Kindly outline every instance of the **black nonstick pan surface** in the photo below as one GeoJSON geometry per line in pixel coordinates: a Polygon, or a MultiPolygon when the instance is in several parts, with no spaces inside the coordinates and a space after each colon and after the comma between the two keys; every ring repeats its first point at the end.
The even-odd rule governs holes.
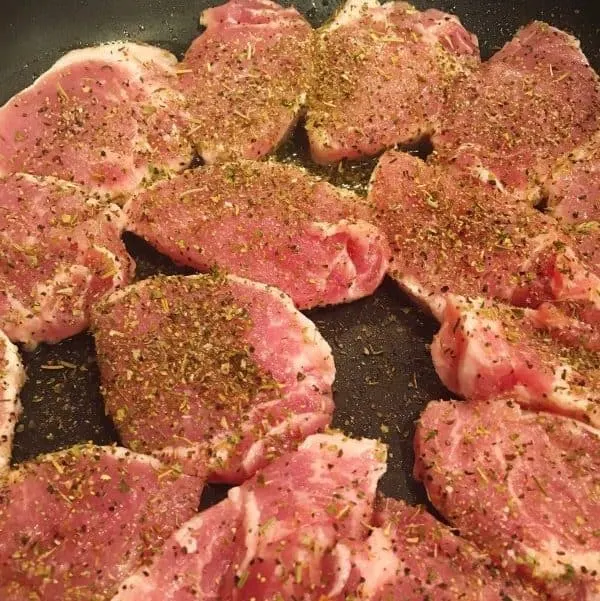
{"type": "MultiPolygon", "coordinates": [[[[348,305],[308,312],[332,347],[337,367],[335,425],[349,434],[382,438],[390,447],[389,468],[380,488],[387,494],[413,502],[424,501],[424,491],[411,477],[413,423],[428,400],[448,397],[431,364],[428,347],[437,326],[432,319],[423,315],[387,280],[374,296],[348,305]]],[[[198,32],[198,15],[217,0],[0,0],[0,103],[28,85],[65,52],[73,48],[118,39],[142,41],[164,47],[180,56],[198,32]]],[[[104,415],[92,338],[84,333],[54,346],[43,345],[32,353],[23,353],[29,379],[21,393],[25,410],[17,429],[13,457],[16,463],[39,454],[89,440],[102,444],[119,441],[113,426],[104,415]]],[[[542,19],[577,36],[593,66],[600,70],[600,0],[563,2],[538,0],[498,1],[469,0],[428,2],[416,0],[417,8],[433,7],[456,13],[466,27],[478,35],[484,58],[500,48],[518,28],[533,19],[542,19]]],[[[183,272],[136,237],[126,235],[127,247],[138,263],[137,276],[141,278],[156,273],[179,273],[183,272]]],[[[296,0],[295,5],[317,27],[338,7],[335,0],[296,0]]],[[[303,137],[299,131],[280,153],[280,157],[308,165],[303,137]]],[[[210,486],[202,502],[207,505],[224,491],[210,486]]],[[[354,179],[366,178],[370,164],[355,170],[354,179]]]]}

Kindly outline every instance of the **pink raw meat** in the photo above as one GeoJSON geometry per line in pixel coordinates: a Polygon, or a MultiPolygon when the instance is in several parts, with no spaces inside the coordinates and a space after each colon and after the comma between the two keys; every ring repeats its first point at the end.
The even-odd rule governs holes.
{"type": "Polygon", "coordinates": [[[198,152],[207,163],[236,158],[258,159],[274,150],[293,128],[304,103],[311,76],[311,56],[312,28],[295,8],[285,8],[268,0],[231,0],[223,5],[207,9],[202,13],[201,22],[207,28],[192,44],[185,54],[180,70],[179,88],[188,99],[191,118],[189,134],[198,152]]]}
{"type": "Polygon", "coordinates": [[[177,60],[173,55],[161,49],[134,43],[114,42],[99,46],[71,51],[60,59],[31,86],[8,101],[0,110],[0,139],[2,143],[0,158],[0,174],[19,172],[53,176],[84,185],[89,189],[117,198],[134,190],[142,183],[152,181],[161,174],[183,170],[192,159],[192,149],[183,132],[189,126],[183,96],[173,89],[177,82],[177,60]]]}
{"type": "Polygon", "coordinates": [[[576,243],[575,247],[579,253],[597,273],[600,273],[600,131],[590,141],[561,158],[553,168],[551,176],[545,183],[545,190],[548,201],[548,210],[567,230],[576,243]]]}
{"type": "Polygon", "coordinates": [[[130,573],[151,561],[163,543],[182,522],[192,517],[199,503],[202,480],[181,474],[154,459],[116,447],[81,446],[42,456],[15,469],[0,478],[0,596],[3,601],[106,601],[116,593],[119,582],[130,573]]]}
{"type": "Polygon", "coordinates": [[[314,84],[309,93],[307,123],[312,158],[318,163],[329,163],[346,158],[354,159],[375,154],[397,143],[411,143],[433,132],[450,85],[463,79],[479,62],[477,38],[464,29],[457,17],[434,9],[420,12],[406,2],[388,2],[382,5],[375,0],[348,0],[335,18],[319,30],[316,43],[314,84]]]}
{"type": "Polygon", "coordinates": [[[340,538],[359,539],[366,535],[366,525],[370,522],[377,481],[385,470],[385,448],[374,440],[352,440],[337,433],[310,436],[296,451],[280,457],[240,487],[230,490],[226,500],[189,521],[163,547],[164,551],[150,567],[140,570],[122,583],[120,592],[113,601],[220,601],[276,600],[281,601],[332,599],[344,583],[350,568],[347,557],[335,552],[335,544],[340,538]],[[325,567],[333,562],[338,566],[330,580],[325,567]]]}
{"type": "Polygon", "coordinates": [[[519,31],[516,36],[489,60],[470,78],[461,80],[455,87],[442,114],[441,125],[433,140],[438,160],[474,171],[485,180],[492,177],[502,186],[524,197],[538,198],[540,180],[545,178],[556,159],[587,140],[592,133],[600,129],[600,80],[581,51],[578,40],[566,33],[536,20],[519,31]]]}
{"type": "Polygon", "coordinates": [[[0,472],[8,468],[10,460],[13,439],[16,423],[21,413],[22,407],[18,396],[25,379],[25,372],[16,346],[12,344],[6,335],[0,329],[0,472]]]}
{"type": "Polygon", "coordinates": [[[453,392],[469,399],[488,400],[503,396],[511,396],[524,407],[562,414],[600,426],[600,345],[597,332],[582,323],[564,319],[558,324],[553,324],[553,313],[547,307],[537,310],[521,309],[481,299],[469,299],[447,296],[440,332],[434,338],[431,349],[433,361],[437,372],[444,384],[453,392]]]}
{"type": "Polygon", "coordinates": [[[441,318],[447,292],[465,296],[484,296],[500,299],[514,305],[535,308],[546,302],[554,303],[570,315],[596,325],[600,322],[600,279],[576,254],[571,247],[572,239],[561,231],[556,221],[500,190],[492,182],[485,184],[472,175],[426,164],[416,157],[397,151],[388,151],[382,156],[372,177],[369,199],[375,211],[374,221],[387,235],[392,247],[390,274],[406,292],[441,318]]]}
{"type": "Polygon", "coordinates": [[[511,400],[503,402],[431,402],[420,418],[415,438],[416,476],[424,483],[432,503],[464,537],[473,541],[492,556],[493,560],[510,572],[518,574],[547,589],[555,601],[580,601],[596,599],[600,593],[600,542],[597,519],[600,514],[600,431],[564,417],[523,411],[511,400]]]}
{"type": "Polygon", "coordinates": [[[11,339],[32,347],[41,342],[56,342],[80,332],[88,326],[90,306],[105,294],[129,282],[133,275],[134,264],[120,239],[125,220],[122,211],[115,205],[93,197],[77,185],[49,177],[37,177],[21,174],[0,178],[0,326],[11,339]]]}
{"type": "Polygon", "coordinates": [[[365,542],[352,545],[338,543],[338,552],[343,545],[352,557],[352,573],[342,595],[331,601],[474,601],[532,601],[546,599],[543,595],[527,589],[491,564],[489,556],[456,534],[449,528],[435,519],[422,507],[409,506],[402,501],[387,498],[380,500],[374,517],[374,526],[365,542]]]}
{"type": "Polygon", "coordinates": [[[389,248],[383,232],[363,220],[369,216],[365,203],[352,193],[337,188],[307,173],[298,167],[271,162],[241,162],[199,168],[158,184],[133,198],[126,208],[130,230],[141,236],[175,261],[206,272],[215,266],[244,277],[276,286],[291,296],[297,306],[302,309],[351,301],[372,293],[382,281],[388,264],[389,248]]]}
{"type": "Polygon", "coordinates": [[[182,463],[185,470],[192,472],[205,463],[207,451],[211,479],[234,483],[241,482],[279,453],[295,446],[307,436],[327,426],[333,413],[332,388],[335,370],[330,348],[311,322],[295,309],[290,299],[277,289],[239,278],[208,276],[162,277],[145,280],[116,293],[97,307],[93,324],[106,406],[125,444],[135,450],[160,452],[162,458],[182,463]]]}

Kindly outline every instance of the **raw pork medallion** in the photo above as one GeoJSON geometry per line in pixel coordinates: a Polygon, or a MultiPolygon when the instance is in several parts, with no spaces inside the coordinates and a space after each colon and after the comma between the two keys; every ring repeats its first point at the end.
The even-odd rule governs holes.
{"type": "Polygon", "coordinates": [[[81,187],[49,177],[36,177],[20,173],[0,178],[0,326],[11,340],[33,347],[41,342],[57,342],[80,332],[88,326],[90,306],[103,295],[130,281],[133,275],[134,264],[120,239],[125,220],[122,211],[115,205],[93,197],[81,187]]]}
{"type": "Polygon", "coordinates": [[[120,592],[112,601],[133,601],[143,598],[147,601],[211,601],[333,599],[342,589],[350,570],[349,557],[334,548],[338,539],[359,540],[366,536],[378,479],[385,470],[385,447],[372,439],[353,440],[338,434],[309,436],[296,451],[280,457],[240,487],[230,490],[227,499],[190,520],[164,545],[163,552],[150,567],[141,569],[122,584],[120,592]]]}
{"type": "Polygon", "coordinates": [[[442,113],[441,125],[432,140],[440,161],[471,170],[485,181],[492,178],[500,185],[523,197],[539,198],[539,182],[545,178],[557,158],[586,141],[592,133],[600,129],[600,80],[581,51],[579,43],[574,37],[537,20],[525,27],[471,77],[460,81],[455,87],[442,113]]]}
{"type": "Polygon", "coordinates": [[[366,541],[350,545],[342,542],[338,544],[338,554],[349,554],[352,558],[352,571],[342,594],[335,601],[530,601],[545,599],[542,595],[525,588],[513,577],[494,567],[485,553],[454,533],[451,529],[428,514],[424,507],[407,505],[402,501],[387,498],[378,500],[372,528],[366,541]]]}
{"type": "Polygon", "coordinates": [[[6,335],[0,329],[0,473],[8,468],[9,464],[15,427],[21,413],[21,404],[18,396],[25,379],[25,372],[16,346],[12,344],[6,335]]]}
{"type": "Polygon", "coordinates": [[[83,445],[37,458],[0,477],[0,596],[3,601],[45,600],[78,601],[103,601],[111,598],[123,578],[152,559],[163,543],[180,524],[194,515],[199,502],[202,480],[181,474],[153,459],[121,448],[83,445]]]}
{"type": "Polygon", "coordinates": [[[375,212],[374,219],[387,235],[393,248],[390,274],[405,291],[441,319],[447,292],[465,296],[484,296],[500,299],[516,306],[535,308],[546,302],[555,303],[567,314],[592,324],[598,324],[600,319],[600,279],[580,258],[571,247],[572,239],[561,231],[556,221],[500,190],[493,183],[484,184],[474,176],[464,172],[458,173],[439,166],[432,166],[409,154],[393,150],[384,153],[372,177],[369,199],[375,212]]]}
{"type": "Polygon", "coordinates": [[[182,95],[173,88],[177,83],[177,60],[173,55],[161,49],[139,44],[114,42],[99,46],[71,51],[60,59],[31,86],[10,99],[0,110],[0,138],[2,145],[0,156],[0,175],[21,171],[39,175],[48,175],[82,184],[88,188],[117,198],[134,190],[143,182],[153,181],[160,174],[183,170],[192,159],[192,147],[184,135],[189,123],[182,95]]]}
{"type": "Polygon", "coordinates": [[[126,208],[130,229],[177,262],[204,271],[216,266],[241,276],[276,286],[292,297],[296,305],[302,309],[351,301],[372,293],[382,281],[388,264],[389,249],[384,233],[364,220],[369,217],[365,203],[352,193],[337,188],[308,174],[298,167],[270,162],[261,163],[242,161],[187,171],[174,179],[160,183],[132,199],[126,208]]]}
{"type": "Polygon", "coordinates": [[[555,415],[522,411],[516,403],[509,400],[505,402],[431,402],[420,418],[415,438],[416,475],[424,484],[434,506],[462,535],[487,551],[498,564],[548,590],[554,600],[567,601],[596,599],[600,593],[600,541],[598,529],[600,506],[600,432],[573,420],[555,415]]]}
{"type": "Polygon", "coordinates": [[[201,24],[207,28],[192,44],[186,53],[180,68],[179,88],[188,100],[191,117],[191,125],[188,133],[201,157],[208,163],[236,158],[258,159],[274,150],[293,128],[304,103],[311,76],[311,56],[312,28],[295,8],[284,8],[269,0],[231,0],[225,4],[205,10],[201,17],[201,24]]]}
{"type": "Polygon", "coordinates": [[[509,395],[525,407],[563,414],[600,426],[600,342],[597,331],[586,324],[561,316],[549,306],[534,310],[522,309],[482,299],[469,299],[448,296],[446,302],[441,327],[431,346],[432,357],[437,372],[446,387],[465,398],[480,400],[509,395]]]}
{"type": "Polygon", "coordinates": [[[330,348],[310,321],[295,309],[290,299],[277,289],[239,278],[206,275],[200,276],[151,278],[118,292],[97,307],[93,324],[106,408],[113,419],[124,444],[137,451],[157,452],[191,472],[205,467],[207,453],[211,479],[235,483],[245,480],[273,457],[329,424],[333,410],[332,391],[335,370],[330,348]]]}
{"type": "Polygon", "coordinates": [[[396,144],[412,143],[433,132],[450,85],[459,81],[479,64],[479,51],[476,37],[465,30],[456,16],[432,9],[421,12],[406,2],[387,2],[381,6],[376,0],[347,0],[332,20],[318,31],[315,46],[315,84],[309,92],[307,126],[312,158],[318,163],[330,163],[346,158],[354,159],[375,154],[396,144]]]}

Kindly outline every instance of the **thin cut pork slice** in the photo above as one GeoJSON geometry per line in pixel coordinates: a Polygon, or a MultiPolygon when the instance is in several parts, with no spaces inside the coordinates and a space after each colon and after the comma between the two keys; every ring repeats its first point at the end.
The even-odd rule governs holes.
{"type": "Polygon", "coordinates": [[[21,413],[21,404],[18,396],[25,379],[25,372],[16,346],[12,344],[4,332],[0,331],[0,472],[8,468],[10,459],[13,439],[16,423],[21,413]]]}
{"type": "Polygon", "coordinates": [[[123,42],[113,42],[101,46],[71,51],[60,59],[31,86],[15,96],[0,109],[0,174],[19,172],[53,176],[85,185],[89,189],[118,197],[134,190],[143,182],[153,180],[162,173],[183,170],[191,161],[192,149],[184,134],[189,124],[184,107],[184,97],[172,87],[177,84],[177,59],[171,54],[155,47],[123,42]]]}
{"type": "Polygon", "coordinates": [[[205,271],[217,266],[238,275],[276,286],[291,296],[297,306],[302,309],[354,300],[372,293],[382,281],[388,264],[389,248],[383,232],[362,219],[369,216],[364,202],[351,193],[337,188],[308,174],[298,167],[270,162],[242,162],[200,168],[186,172],[169,181],[162,182],[132,199],[127,208],[129,228],[177,262],[205,271]]]}
{"type": "Polygon", "coordinates": [[[549,307],[533,310],[521,309],[481,299],[468,299],[449,296],[446,301],[441,327],[433,342],[431,349],[433,361],[437,372],[443,382],[451,391],[469,399],[486,400],[509,395],[525,407],[563,414],[600,426],[600,345],[597,332],[577,321],[563,318],[558,324],[554,323],[555,314],[549,307]]]}
{"type": "Polygon", "coordinates": [[[556,221],[489,184],[484,184],[468,173],[451,171],[439,166],[431,166],[408,154],[389,150],[381,158],[373,174],[369,196],[375,212],[374,220],[387,235],[392,247],[390,274],[398,284],[420,303],[428,307],[439,320],[443,312],[445,294],[450,293],[466,296],[484,296],[500,299],[517,306],[536,307],[546,302],[558,304],[567,314],[598,325],[600,317],[600,278],[582,261],[571,247],[571,238],[561,231],[556,221]]]}
{"type": "Polygon", "coordinates": [[[80,332],[88,326],[90,306],[103,295],[129,282],[133,274],[134,264],[120,239],[120,235],[124,227],[124,215],[116,205],[95,198],[78,186],[53,178],[16,174],[0,178],[0,326],[11,340],[33,347],[40,342],[56,342],[80,332]]]}
{"type": "Polygon", "coordinates": [[[320,163],[329,163],[346,158],[354,159],[375,154],[398,143],[411,143],[433,132],[449,87],[479,65],[478,39],[464,29],[457,17],[434,9],[420,12],[406,2],[388,2],[382,5],[375,0],[348,0],[335,17],[318,32],[316,39],[314,84],[309,93],[307,127],[313,161],[320,163]]]}
{"type": "Polygon", "coordinates": [[[559,159],[553,169],[551,176],[544,184],[548,203],[548,211],[565,227],[576,242],[576,248],[579,253],[597,273],[600,273],[600,131],[586,143],[559,159]]]}
{"type": "Polygon", "coordinates": [[[202,480],[184,475],[147,456],[139,455],[122,448],[85,445],[42,456],[20,466],[0,478],[0,597],[4,601],[102,601],[110,599],[116,592],[119,582],[129,574],[150,562],[163,543],[180,524],[193,516],[198,506],[202,480]]]}
{"type": "Polygon", "coordinates": [[[321,434],[308,437],[296,451],[280,457],[240,487],[230,490],[227,499],[189,521],[163,547],[163,552],[150,567],[140,570],[122,583],[120,592],[112,601],[132,601],[143,598],[147,601],[212,601],[332,599],[343,586],[350,570],[347,556],[334,550],[339,538],[357,540],[365,536],[370,519],[377,482],[385,470],[386,449],[375,440],[346,438],[340,434],[321,434]]]}
{"type": "Polygon", "coordinates": [[[538,182],[545,177],[556,159],[587,140],[592,133],[600,128],[600,80],[581,51],[579,42],[570,35],[541,22],[534,22],[522,29],[471,78],[462,80],[454,89],[442,114],[441,126],[432,140],[440,161],[454,163],[463,168],[472,169],[485,179],[492,177],[500,184],[524,197],[539,196],[538,182]]]}
{"type": "Polygon", "coordinates": [[[269,0],[231,0],[223,5],[207,9],[202,13],[201,22],[207,28],[192,44],[185,54],[180,70],[179,88],[189,101],[191,124],[188,132],[198,152],[207,163],[236,158],[258,159],[274,150],[293,128],[303,106],[310,81],[312,64],[311,57],[312,28],[295,8],[285,8],[269,0]]]}
{"type": "Polygon", "coordinates": [[[277,289],[239,278],[207,275],[201,276],[151,278],[118,292],[97,307],[93,323],[106,407],[113,419],[125,445],[135,450],[160,452],[161,456],[183,464],[184,470],[192,472],[204,464],[207,451],[211,478],[233,483],[241,482],[279,453],[295,446],[307,436],[329,425],[333,410],[332,387],[335,370],[330,348],[311,322],[295,309],[290,299],[277,289]]]}
{"type": "Polygon", "coordinates": [[[380,499],[374,517],[374,525],[366,541],[351,546],[344,543],[338,543],[338,550],[344,545],[346,554],[351,554],[353,569],[344,591],[335,601],[530,601],[545,599],[544,596],[526,588],[503,571],[494,567],[488,555],[457,535],[447,526],[437,521],[422,507],[408,506],[402,500],[380,499]]]}
{"type": "Polygon", "coordinates": [[[556,601],[595,600],[600,594],[600,542],[598,527],[600,511],[600,432],[579,422],[550,414],[526,412],[511,400],[504,402],[431,402],[421,416],[415,437],[416,475],[424,483],[432,503],[462,535],[487,551],[498,564],[548,590],[556,601]]]}

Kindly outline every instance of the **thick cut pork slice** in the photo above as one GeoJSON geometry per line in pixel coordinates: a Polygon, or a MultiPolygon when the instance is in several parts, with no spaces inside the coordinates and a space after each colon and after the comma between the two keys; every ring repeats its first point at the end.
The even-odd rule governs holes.
{"type": "Polygon", "coordinates": [[[225,4],[204,10],[200,22],[207,28],[192,44],[185,54],[180,70],[179,88],[189,101],[191,124],[188,132],[198,152],[207,163],[238,158],[257,159],[272,152],[292,129],[304,104],[307,90],[310,84],[312,62],[311,58],[312,28],[295,8],[285,8],[269,0],[231,0],[225,4]]]}
{"type": "Polygon", "coordinates": [[[483,296],[501,299],[517,306],[536,307],[545,302],[551,302],[561,306],[567,313],[589,323],[598,324],[600,317],[600,278],[582,262],[570,246],[572,239],[561,231],[556,221],[499,190],[491,183],[485,184],[467,173],[451,171],[439,166],[430,166],[417,158],[398,151],[388,151],[382,156],[373,175],[369,197],[375,212],[374,220],[387,235],[392,247],[390,274],[402,288],[441,319],[446,293],[468,296],[483,296]]]}
{"type": "Polygon", "coordinates": [[[600,432],[573,420],[554,415],[525,412],[514,402],[431,402],[422,415],[415,435],[416,475],[424,483],[432,503],[462,535],[488,552],[497,563],[547,589],[556,601],[595,600],[600,594],[600,541],[598,529],[600,506],[600,432]]]}
{"type": "Polygon", "coordinates": [[[441,327],[432,344],[431,351],[436,370],[441,379],[450,390],[468,399],[487,400],[509,395],[525,407],[563,414],[600,426],[600,346],[597,332],[579,322],[563,318],[559,324],[554,323],[554,312],[546,306],[538,310],[520,309],[482,299],[468,299],[449,296],[446,301],[441,327]]]}
{"type": "Polygon", "coordinates": [[[329,163],[346,158],[354,159],[375,154],[398,143],[411,143],[433,132],[450,83],[459,81],[480,62],[476,37],[466,31],[455,16],[433,9],[420,12],[406,2],[388,2],[382,5],[375,0],[348,0],[334,19],[317,33],[315,45],[315,82],[309,93],[307,126],[312,158],[319,163],[329,163]]]}
{"type": "Polygon", "coordinates": [[[183,96],[173,88],[177,83],[177,59],[162,49],[131,43],[113,42],[105,45],[71,51],[60,59],[31,86],[15,96],[0,109],[0,173],[26,172],[38,175],[48,175],[85,185],[89,189],[118,197],[134,190],[143,182],[152,181],[160,174],[183,170],[191,161],[192,149],[184,134],[189,125],[183,96]]]}
{"type": "Polygon", "coordinates": [[[335,370],[330,348],[311,322],[295,309],[290,299],[277,289],[239,278],[215,276],[151,278],[118,292],[97,307],[93,324],[106,406],[126,446],[146,452],[156,451],[183,464],[186,471],[193,472],[205,463],[204,453],[208,452],[211,478],[234,483],[242,481],[275,456],[328,425],[333,411],[332,388],[335,370]]]}
{"type": "Polygon", "coordinates": [[[150,561],[159,551],[162,544],[180,524],[194,515],[199,502],[202,480],[181,474],[149,457],[133,453],[123,448],[85,445],[42,456],[13,470],[0,478],[0,595],[3,601],[103,601],[109,599],[116,593],[119,581],[150,561]]]}
{"type": "Polygon", "coordinates": [[[439,160],[477,171],[483,178],[494,177],[499,184],[523,196],[539,196],[538,182],[547,175],[555,160],[587,140],[592,133],[600,128],[600,80],[581,51],[579,42],[570,35],[541,22],[534,22],[519,31],[516,36],[488,61],[471,78],[462,80],[455,86],[442,114],[441,126],[432,140],[439,160]]]}
{"type": "Polygon", "coordinates": [[[545,190],[548,202],[548,210],[567,230],[576,243],[576,248],[579,253],[596,272],[600,274],[600,131],[586,143],[559,159],[553,168],[551,176],[545,183],[545,190]]]}
{"type": "Polygon", "coordinates": [[[129,282],[133,274],[134,264],[120,239],[120,235],[124,227],[124,215],[117,206],[91,196],[79,186],[49,177],[37,177],[21,174],[0,178],[0,326],[11,340],[33,347],[40,342],[57,342],[84,330],[88,326],[90,306],[103,295],[129,282]]]}
{"type": "Polygon", "coordinates": [[[151,566],[140,570],[122,583],[119,594],[112,601],[134,601],[142,598],[148,601],[223,601],[332,599],[343,586],[350,571],[349,558],[333,549],[340,538],[355,540],[365,537],[370,520],[377,481],[385,470],[385,448],[375,441],[348,439],[337,433],[310,436],[296,451],[280,457],[240,487],[230,490],[226,500],[189,521],[163,547],[164,551],[151,566]]]}
{"type": "Polygon", "coordinates": [[[12,344],[6,335],[0,329],[0,473],[9,466],[15,427],[21,413],[21,404],[19,398],[19,393],[25,379],[25,372],[16,346],[12,344]]]}
{"type": "Polygon", "coordinates": [[[394,499],[381,499],[378,504],[374,519],[374,526],[365,542],[352,544],[338,543],[338,549],[345,547],[345,553],[351,556],[353,568],[343,593],[336,601],[484,601],[532,601],[544,599],[544,596],[526,588],[501,570],[494,567],[488,555],[457,535],[447,526],[439,522],[422,507],[411,506],[394,499]]]}
{"type": "Polygon", "coordinates": [[[291,296],[300,309],[351,301],[372,293],[381,282],[387,269],[389,248],[383,232],[361,219],[368,216],[365,204],[356,196],[309,175],[298,167],[270,162],[257,163],[245,161],[199,168],[158,184],[132,199],[127,208],[129,228],[177,262],[205,271],[217,266],[238,275],[276,286],[291,296]]]}

